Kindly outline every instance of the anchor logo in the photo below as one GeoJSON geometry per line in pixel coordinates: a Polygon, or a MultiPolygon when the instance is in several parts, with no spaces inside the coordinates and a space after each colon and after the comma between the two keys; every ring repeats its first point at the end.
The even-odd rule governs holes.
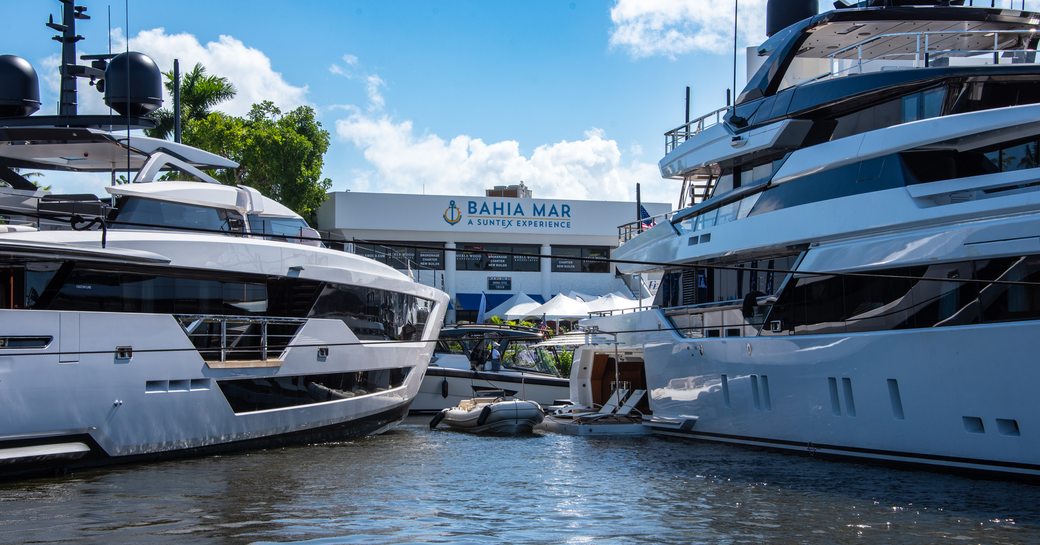
{"type": "Polygon", "coordinates": [[[448,224],[453,225],[457,224],[462,218],[462,214],[460,210],[456,205],[455,201],[451,199],[449,206],[443,214],[443,218],[448,224]]]}

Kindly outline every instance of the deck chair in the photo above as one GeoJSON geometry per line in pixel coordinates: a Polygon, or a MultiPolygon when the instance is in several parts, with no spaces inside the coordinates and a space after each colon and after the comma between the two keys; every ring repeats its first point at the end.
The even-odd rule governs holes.
{"type": "Polygon", "coordinates": [[[612,393],[612,394],[596,413],[599,414],[612,414],[617,411],[628,394],[628,390],[623,388],[619,388],[612,393]]]}
{"type": "Polygon", "coordinates": [[[606,402],[597,410],[590,410],[583,408],[567,408],[557,411],[556,416],[567,418],[577,418],[591,416],[604,416],[613,414],[618,410],[628,394],[627,389],[619,388],[613,392],[606,402]]]}
{"type": "Polygon", "coordinates": [[[642,399],[647,391],[640,389],[636,389],[625,399],[624,404],[613,411],[605,412],[601,409],[600,412],[577,416],[575,418],[576,422],[585,423],[595,422],[602,419],[617,418],[617,417],[626,418],[631,417],[636,406],[642,399]]]}

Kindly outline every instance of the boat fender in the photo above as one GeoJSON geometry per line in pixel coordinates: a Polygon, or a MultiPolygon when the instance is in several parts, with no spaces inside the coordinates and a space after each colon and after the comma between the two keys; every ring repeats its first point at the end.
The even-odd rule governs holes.
{"type": "Polygon", "coordinates": [[[449,384],[446,378],[443,378],[441,384],[441,392],[442,398],[447,398],[449,394],[449,384]]]}
{"type": "Polygon", "coordinates": [[[480,415],[478,416],[477,423],[478,426],[481,426],[485,424],[492,411],[492,405],[485,405],[482,409],[480,415]]]}
{"type": "Polygon", "coordinates": [[[430,421],[429,426],[430,429],[434,429],[444,418],[448,411],[447,407],[434,416],[432,420],[430,421]]]}

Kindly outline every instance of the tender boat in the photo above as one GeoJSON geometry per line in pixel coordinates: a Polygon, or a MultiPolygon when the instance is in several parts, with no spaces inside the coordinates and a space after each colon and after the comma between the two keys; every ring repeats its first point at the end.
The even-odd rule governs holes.
{"type": "MultiPolygon", "coordinates": [[[[126,130],[155,124],[141,114],[149,109],[134,96],[105,96],[118,115],[80,116],[75,113],[75,82],[59,116],[31,116],[39,104],[36,72],[21,58],[1,56],[0,176],[9,186],[0,197],[2,213],[19,226],[0,235],[0,403],[5,409],[0,424],[0,476],[11,477],[113,463],[337,439],[381,432],[402,421],[419,387],[447,308],[447,294],[419,284],[389,267],[358,256],[324,248],[302,217],[250,187],[220,185],[204,171],[237,167],[233,161],[182,144],[129,134],[126,130]],[[91,196],[58,197],[39,192],[21,173],[27,171],[126,173],[134,182],[108,187],[112,202],[91,196]],[[202,181],[155,181],[159,175],[176,171],[202,181]]],[[[106,79],[115,81],[124,72],[150,71],[147,57],[134,53],[109,60],[106,79]]],[[[65,31],[76,35],[70,2],[66,3],[65,31]]],[[[124,77],[123,84],[108,81],[110,91],[130,88],[124,77]]],[[[75,39],[64,39],[64,48],[74,47],[75,39]]],[[[158,79],[143,87],[160,89],[158,79]]],[[[77,73],[66,65],[62,74],[77,73]]]]}
{"type": "Polygon", "coordinates": [[[556,367],[555,346],[543,345],[543,334],[537,329],[523,327],[487,324],[459,324],[442,327],[435,352],[411,409],[416,414],[437,412],[445,408],[457,406],[461,401],[476,397],[487,397],[497,392],[521,399],[534,401],[542,406],[548,406],[568,397],[569,379],[560,375],[556,367]],[[492,346],[497,347],[501,355],[500,369],[495,370],[489,360],[492,346]]]}
{"type": "Polygon", "coordinates": [[[457,406],[444,409],[430,421],[431,430],[443,423],[453,430],[479,434],[483,433],[501,435],[529,434],[543,419],[544,413],[540,405],[533,401],[514,399],[507,399],[503,397],[480,397],[461,401],[457,406]]]}
{"type": "Polygon", "coordinates": [[[558,343],[579,343],[571,369],[570,403],[549,407],[540,428],[550,432],[572,435],[645,435],[652,431],[642,423],[652,416],[648,402],[641,347],[620,346],[611,336],[590,332],[573,332],[554,340],[558,343]]]}
{"type": "Polygon", "coordinates": [[[613,254],[623,274],[663,272],[653,309],[585,321],[639,349],[652,415],[643,422],[659,434],[816,454],[993,474],[1040,478],[1040,401],[1033,388],[1040,380],[1033,342],[1040,334],[1040,71],[1036,63],[1040,14],[947,2],[868,0],[816,15],[817,2],[770,0],[769,39],[759,47],[747,85],[731,105],[669,131],[660,170],[665,177],[683,180],[681,207],[625,243],[613,254]]]}

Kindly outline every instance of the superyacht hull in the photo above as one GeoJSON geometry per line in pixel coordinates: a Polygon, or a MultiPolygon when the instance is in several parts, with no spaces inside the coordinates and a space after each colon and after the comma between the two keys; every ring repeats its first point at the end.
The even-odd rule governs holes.
{"type": "Polygon", "coordinates": [[[308,320],[279,359],[268,361],[206,361],[184,333],[181,325],[170,315],[93,312],[0,311],[0,322],[6,346],[0,350],[0,402],[7,416],[0,432],[0,478],[65,471],[83,467],[348,438],[385,431],[403,419],[418,388],[432,349],[430,342],[359,343],[341,320],[308,320]]]}
{"type": "Polygon", "coordinates": [[[1040,331],[1040,322],[1017,322],[903,331],[889,331],[851,334],[697,339],[675,338],[673,343],[656,343],[645,346],[645,367],[654,416],[648,423],[657,433],[825,455],[979,472],[1040,477],[1040,435],[1031,432],[1039,426],[1040,405],[1034,388],[1040,379],[1033,343],[1040,331]]]}

